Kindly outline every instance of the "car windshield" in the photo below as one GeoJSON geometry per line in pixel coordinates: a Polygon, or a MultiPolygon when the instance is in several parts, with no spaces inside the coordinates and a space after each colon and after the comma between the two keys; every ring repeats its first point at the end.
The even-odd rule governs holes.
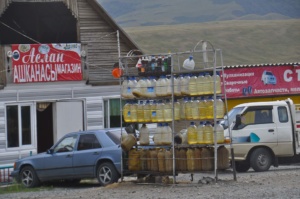
{"type": "Polygon", "coordinates": [[[266,75],[272,76],[274,75],[270,72],[266,72],[266,75]]]}
{"type": "Polygon", "coordinates": [[[235,119],[236,115],[240,113],[244,108],[245,107],[238,107],[234,108],[228,112],[228,117],[229,117],[227,121],[227,115],[225,115],[224,120],[223,120],[220,122],[223,126],[224,129],[227,129],[230,125],[235,119]]]}
{"type": "Polygon", "coordinates": [[[116,130],[112,131],[107,131],[106,133],[109,138],[117,145],[118,145],[120,144],[121,130],[116,130]]]}

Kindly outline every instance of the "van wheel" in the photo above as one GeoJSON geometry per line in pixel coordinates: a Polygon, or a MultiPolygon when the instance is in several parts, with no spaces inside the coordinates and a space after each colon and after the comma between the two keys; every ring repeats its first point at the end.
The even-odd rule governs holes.
{"type": "Polygon", "coordinates": [[[26,166],[21,170],[20,175],[20,180],[23,185],[28,188],[32,188],[38,186],[39,184],[40,183],[35,171],[31,166],[26,166]]]}
{"type": "Polygon", "coordinates": [[[111,184],[117,182],[119,178],[119,174],[112,163],[106,162],[101,164],[100,164],[97,169],[97,178],[100,185],[105,186],[109,184],[111,184]]]}
{"type": "Polygon", "coordinates": [[[250,160],[251,167],[252,167],[254,171],[259,172],[270,170],[269,169],[272,163],[272,156],[268,150],[264,148],[259,148],[255,150],[254,150],[251,155],[250,160]]]}
{"type": "Polygon", "coordinates": [[[249,162],[243,161],[236,161],[235,163],[235,167],[237,172],[246,172],[250,169],[250,165],[249,162]]]}

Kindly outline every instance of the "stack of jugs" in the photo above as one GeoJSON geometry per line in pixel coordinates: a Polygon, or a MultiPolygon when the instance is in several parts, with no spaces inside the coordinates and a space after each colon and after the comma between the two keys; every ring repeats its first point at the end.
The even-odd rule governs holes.
{"type": "Polygon", "coordinates": [[[222,97],[217,97],[216,104],[216,118],[223,118],[224,116],[224,112],[225,114],[224,109],[224,103],[221,98],[222,97]]]}
{"type": "Polygon", "coordinates": [[[225,140],[224,135],[224,129],[222,125],[221,125],[219,121],[217,121],[216,129],[216,133],[217,143],[219,144],[224,143],[224,138],[225,140]]]}
{"type": "Polygon", "coordinates": [[[188,144],[192,145],[193,144],[197,144],[197,129],[193,121],[192,123],[191,121],[190,125],[187,130],[187,140],[188,144]]]}
{"type": "Polygon", "coordinates": [[[139,137],[140,135],[139,139],[140,145],[149,145],[149,130],[146,124],[143,124],[139,131],[140,132],[139,137]]]}
{"type": "Polygon", "coordinates": [[[144,105],[143,101],[140,101],[138,105],[137,106],[137,121],[140,122],[145,122],[144,109],[144,105]]]}
{"type": "Polygon", "coordinates": [[[204,128],[205,126],[203,121],[201,121],[197,128],[197,144],[206,144],[204,138],[204,128]]]}
{"type": "Polygon", "coordinates": [[[214,143],[213,139],[214,141],[213,136],[213,128],[209,121],[207,121],[204,127],[204,143],[207,144],[212,144],[214,143]]]}

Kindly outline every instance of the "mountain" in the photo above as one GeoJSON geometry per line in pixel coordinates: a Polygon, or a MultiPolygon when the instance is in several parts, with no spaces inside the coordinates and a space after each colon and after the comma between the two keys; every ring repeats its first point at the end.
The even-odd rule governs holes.
{"type": "Polygon", "coordinates": [[[237,20],[272,20],[295,19],[300,19],[300,0],[153,0],[149,1],[143,0],[97,0],[116,21],[121,27],[138,26],[172,25],[176,24],[195,23],[216,21],[237,20]]]}

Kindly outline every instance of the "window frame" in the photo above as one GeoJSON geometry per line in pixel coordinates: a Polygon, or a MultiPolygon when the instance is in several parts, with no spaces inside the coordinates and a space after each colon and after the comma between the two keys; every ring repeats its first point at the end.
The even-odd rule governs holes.
{"type": "Polygon", "coordinates": [[[23,148],[30,148],[34,147],[35,143],[35,133],[34,135],[35,130],[34,125],[35,121],[35,117],[34,108],[35,108],[34,103],[13,103],[11,104],[6,104],[5,107],[5,121],[6,119],[5,125],[5,129],[6,145],[6,149],[11,150],[23,148]],[[9,128],[8,125],[8,119],[7,108],[10,106],[17,106],[18,128],[18,146],[14,147],[9,147],[8,138],[9,137],[8,132],[9,128]],[[29,115],[30,119],[30,144],[23,144],[22,141],[23,143],[22,137],[23,139],[22,129],[23,131],[22,122],[22,107],[29,107],[30,111],[29,115]]]}

